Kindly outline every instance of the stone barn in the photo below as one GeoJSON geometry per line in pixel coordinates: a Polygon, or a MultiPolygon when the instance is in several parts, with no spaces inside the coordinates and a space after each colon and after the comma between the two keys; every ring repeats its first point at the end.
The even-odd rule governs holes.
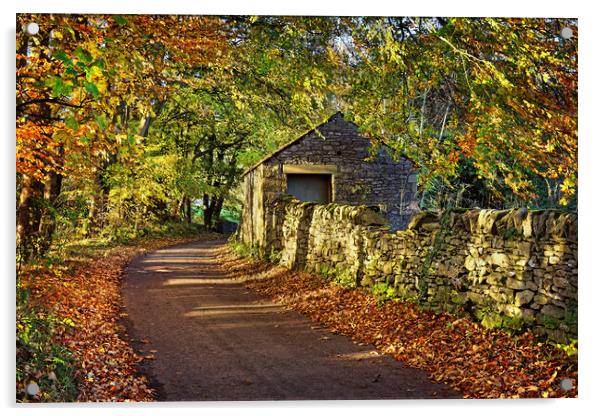
{"type": "Polygon", "coordinates": [[[394,160],[383,147],[377,150],[375,157],[370,157],[371,142],[360,134],[356,125],[345,120],[339,111],[323,123],[273,152],[248,169],[243,175],[244,206],[239,231],[239,238],[246,243],[261,244],[265,237],[265,207],[279,195],[289,194],[302,201],[311,201],[323,204],[331,203],[374,206],[389,222],[393,230],[404,228],[413,213],[417,211],[415,169],[408,159],[394,160]]]}

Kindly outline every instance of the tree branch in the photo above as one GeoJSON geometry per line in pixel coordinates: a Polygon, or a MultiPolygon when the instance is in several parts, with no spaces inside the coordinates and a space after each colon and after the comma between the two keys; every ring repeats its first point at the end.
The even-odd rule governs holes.
{"type": "Polygon", "coordinates": [[[25,107],[36,104],[48,103],[52,103],[72,108],[83,108],[83,102],[79,104],[74,104],[62,101],[58,99],[54,98],[45,98],[43,99],[36,99],[24,102],[16,105],[17,111],[25,107]]]}

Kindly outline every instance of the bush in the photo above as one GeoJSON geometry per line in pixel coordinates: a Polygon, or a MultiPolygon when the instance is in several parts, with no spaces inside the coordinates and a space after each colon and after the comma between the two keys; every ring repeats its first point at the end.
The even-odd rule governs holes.
{"type": "Polygon", "coordinates": [[[568,344],[566,344],[556,343],[555,346],[566,353],[568,357],[579,354],[578,353],[578,343],[577,339],[570,339],[568,344]]]}
{"type": "Polygon", "coordinates": [[[324,265],[318,271],[321,276],[335,284],[347,289],[352,289],[356,287],[356,282],[355,277],[352,272],[348,269],[340,267],[331,267],[324,265]]]}
{"type": "Polygon", "coordinates": [[[251,257],[255,259],[260,259],[259,247],[254,245],[248,245],[242,242],[233,239],[229,242],[234,252],[243,257],[251,257]]]}
{"type": "Polygon", "coordinates": [[[475,311],[475,316],[481,323],[484,327],[491,329],[502,329],[514,335],[522,333],[533,324],[533,319],[522,317],[518,315],[514,316],[507,316],[496,311],[490,307],[483,308],[485,309],[475,311]]]}
{"type": "Polygon", "coordinates": [[[388,284],[387,282],[378,282],[373,285],[372,290],[372,294],[376,297],[378,306],[382,306],[385,302],[399,298],[396,289],[388,284]]]}
{"type": "Polygon", "coordinates": [[[202,225],[176,221],[170,221],[153,225],[148,225],[140,228],[136,228],[132,226],[110,227],[106,227],[100,231],[100,238],[112,243],[123,244],[129,244],[135,240],[142,237],[150,237],[171,236],[180,237],[197,235],[201,233],[206,229],[202,225]]]}
{"type": "Polygon", "coordinates": [[[73,322],[68,319],[61,319],[31,307],[28,302],[26,291],[18,287],[16,315],[16,398],[18,402],[71,402],[77,399],[77,382],[73,357],[67,348],[53,341],[58,326],[74,326],[73,322]],[[25,389],[39,387],[39,392],[34,395],[28,394],[25,389]]]}
{"type": "Polygon", "coordinates": [[[174,221],[164,223],[158,226],[153,229],[148,229],[148,235],[159,236],[163,235],[178,236],[191,236],[199,234],[205,231],[205,227],[201,225],[197,224],[193,224],[184,222],[172,222],[174,221]]]}

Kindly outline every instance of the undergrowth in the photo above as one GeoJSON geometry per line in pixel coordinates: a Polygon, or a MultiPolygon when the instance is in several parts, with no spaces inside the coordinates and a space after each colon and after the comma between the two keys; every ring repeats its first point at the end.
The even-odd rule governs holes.
{"type": "Polygon", "coordinates": [[[56,332],[59,327],[72,327],[74,322],[67,318],[62,319],[40,308],[32,306],[29,302],[29,292],[25,289],[18,286],[17,291],[16,322],[16,375],[17,387],[16,398],[18,402],[38,401],[49,402],[70,402],[75,400],[77,396],[77,383],[75,375],[75,364],[71,352],[64,346],[53,341],[56,332]]]}
{"type": "Polygon", "coordinates": [[[340,286],[346,289],[354,289],[356,286],[356,279],[352,271],[347,268],[339,267],[332,267],[324,266],[319,269],[319,274],[325,279],[333,284],[340,286]]]}
{"type": "Polygon", "coordinates": [[[191,224],[180,222],[167,222],[147,228],[143,228],[134,233],[131,230],[120,233],[112,234],[107,231],[102,231],[91,237],[82,237],[74,239],[68,236],[57,236],[56,242],[48,253],[41,259],[34,259],[33,262],[39,262],[48,265],[51,263],[62,263],[65,259],[82,258],[87,258],[101,256],[105,256],[110,249],[120,246],[131,246],[139,244],[143,241],[166,236],[179,237],[189,237],[202,234],[206,232],[205,228],[201,225],[197,224],[191,224]]]}
{"type": "Polygon", "coordinates": [[[263,259],[260,255],[259,247],[252,245],[248,245],[242,242],[235,240],[230,240],[230,245],[235,253],[243,257],[250,257],[257,260],[263,259]]]}

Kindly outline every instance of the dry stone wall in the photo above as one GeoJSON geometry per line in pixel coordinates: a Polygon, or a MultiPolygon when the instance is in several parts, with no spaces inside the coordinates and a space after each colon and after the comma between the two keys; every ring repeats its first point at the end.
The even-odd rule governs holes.
{"type": "Polygon", "coordinates": [[[385,285],[399,297],[418,301],[434,309],[475,316],[490,326],[524,324],[530,325],[537,334],[563,343],[577,336],[577,214],[549,211],[529,211],[525,209],[449,211],[441,215],[422,211],[413,217],[407,230],[389,232],[384,218],[368,206],[321,205],[300,202],[288,197],[278,197],[265,207],[266,230],[262,240],[256,242],[263,253],[279,259],[280,263],[290,268],[301,268],[316,272],[333,270],[349,272],[358,285],[369,287],[385,285]]]}

